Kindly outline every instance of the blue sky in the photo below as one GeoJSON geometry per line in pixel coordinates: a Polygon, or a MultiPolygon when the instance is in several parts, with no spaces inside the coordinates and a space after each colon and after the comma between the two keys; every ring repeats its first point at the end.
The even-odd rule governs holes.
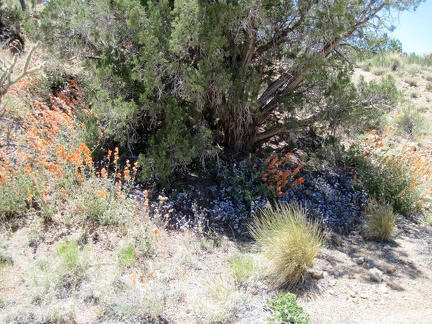
{"type": "Polygon", "coordinates": [[[418,55],[432,53],[432,0],[428,0],[425,2],[420,4],[420,5],[415,12],[400,12],[399,19],[395,20],[394,25],[396,26],[396,30],[391,35],[395,38],[399,39],[402,43],[403,51],[409,54],[414,52],[418,55]]]}

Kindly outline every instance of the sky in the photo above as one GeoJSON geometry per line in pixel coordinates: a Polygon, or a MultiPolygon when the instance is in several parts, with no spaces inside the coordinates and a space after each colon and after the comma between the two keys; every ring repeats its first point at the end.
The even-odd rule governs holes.
{"type": "Polygon", "coordinates": [[[409,54],[413,52],[419,55],[432,53],[432,0],[428,0],[425,2],[421,3],[415,12],[403,12],[399,14],[399,19],[394,22],[396,29],[391,35],[395,38],[399,39],[402,43],[403,51],[409,54]]]}

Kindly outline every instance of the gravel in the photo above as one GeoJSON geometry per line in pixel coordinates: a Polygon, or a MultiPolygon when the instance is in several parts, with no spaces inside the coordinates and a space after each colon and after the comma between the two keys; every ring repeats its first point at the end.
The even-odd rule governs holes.
{"type": "MultiPolygon", "coordinates": [[[[173,189],[169,195],[153,192],[150,197],[158,197],[156,202],[150,204],[151,214],[155,217],[161,217],[169,220],[170,226],[174,228],[188,227],[200,231],[213,230],[220,231],[236,236],[249,236],[247,226],[259,210],[268,207],[269,201],[260,190],[260,185],[251,174],[250,164],[232,164],[230,169],[214,177],[210,176],[206,179],[197,178],[192,182],[187,183],[180,189],[173,189]]],[[[277,200],[280,204],[297,202],[304,206],[309,218],[320,222],[325,229],[341,234],[350,233],[363,218],[362,212],[367,202],[368,196],[366,192],[357,190],[353,187],[352,175],[345,170],[329,170],[322,172],[305,173],[302,169],[300,176],[304,177],[305,183],[293,189],[288,190],[287,194],[277,200]]],[[[135,193],[134,198],[138,198],[135,193]]]]}

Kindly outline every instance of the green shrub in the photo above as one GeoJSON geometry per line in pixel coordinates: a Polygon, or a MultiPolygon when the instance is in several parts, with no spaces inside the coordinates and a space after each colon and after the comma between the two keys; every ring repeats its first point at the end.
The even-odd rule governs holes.
{"type": "Polygon", "coordinates": [[[378,203],[374,198],[369,201],[365,211],[366,213],[365,223],[367,234],[370,237],[383,241],[387,241],[391,236],[394,231],[397,217],[393,212],[393,209],[391,205],[383,205],[378,203]]]}
{"type": "Polygon", "coordinates": [[[358,95],[356,113],[355,115],[351,115],[351,124],[358,128],[362,131],[369,130],[379,127],[382,120],[382,116],[394,106],[398,103],[402,96],[396,85],[396,80],[392,75],[388,74],[377,81],[373,80],[367,83],[362,75],[357,85],[357,89],[358,95]]]}
{"type": "Polygon", "coordinates": [[[424,56],[424,57],[413,54],[411,54],[403,59],[404,63],[407,64],[414,64],[419,65],[423,67],[427,67],[432,66],[432,58],[427,56],[424,56]]]}
{"type": "Polygon", "coordinates": [[[426,90],[432,92],[432,82],[430,82],[426,84],[426,90]]]}
{"type": "Polygon", "coordinates": [[[379,139],[371,139],[376,142],[373,144],[380,146],[380,151],[376,152],[366,152],[364,157],[357,156],[356,163],[358,166],[357,184],[363,189],[380,202],[386,202],[392,205],[395,211],[403,214],[407,214],[417,212],[421,206],[425,192],[429,183],[426,179],[430,178],[430,160],[424,157],[425,152],[420,149],[413,149],[407,146],[403,147],[401,151],[389,153],[387,148],[379,139]]]}
{"type": "Polygon", "coordinates": [[[408,77],[403,80],[410,86],[413,87],[417,87],[417,80],[411,77],[408,77]]]}
{"type": "Polygon", "coordinates": [[[383,67],[376,67],[372,68],[371,72],[375,75],[377,76],[381,76],[385,75],[388,71],[388,69],[383,67]]]}
{"type": "Polygon", "coordinates": [[[273,317],[271,320],[272,323],[281,323],[304,324],[311,323],[310,317],[297,303],[295,295],[289,292],[278,294],[275,298],[268,301],[269,306],[273,312],[273,317]]]}
{"type": "Polygon", "coordinates": [[[417,108],[413,106],[408,104],[403,107],[399,113],[396,118],[396,123],[398,127],[399,131],[411,136],[414,136],[419,134],[423,131],[424,127],[424,118],[420,112],[417,108]]]}
{"type": "Polygon", "coordinates": [[[269,277],[271,284],[277,287],[290,287],[297,283],[302,277],[318,253],[324,241],[324,237],[318,224],[306,221],[306,210],[296,203],[289,205],[283,205],[262,210],[260,217],[254,217],[254,221],[249,227],[254,238],[262,249],[265,256],[270,262],[269,273],[269,277]]]}
{"type": "Polygon", "coordinates": [[[424,77],[427,81],[432,82],[432,71],[431,73],[428,69],[426,72],[425,70],[423,77],[424,75],[424,77]]]}
{"type": "Polygon", "coordinates": [[[11,257],[5,254],[1,251],[0,252],[0,269],[5,266],[8,265],[12,265],[13,263],[13,261],[11,257]]]}

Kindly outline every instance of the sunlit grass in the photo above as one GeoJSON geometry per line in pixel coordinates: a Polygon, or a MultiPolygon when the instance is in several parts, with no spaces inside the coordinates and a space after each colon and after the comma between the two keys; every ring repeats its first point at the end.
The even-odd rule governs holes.
{"type": "Polygon", "coordinates": [[[305,209],[295,203],[291,205],[283,205],[262,210],[261,214],[254,217],[254,222],[250,226],[251,232],[257,243],[270,263],[269,268],[269,277],[271,284],[277,287],[288,287],[298,283],[320,250],[324,241],[324,237],[318,224],[308,221],[306,217],[306,213],[305,209]]]}

